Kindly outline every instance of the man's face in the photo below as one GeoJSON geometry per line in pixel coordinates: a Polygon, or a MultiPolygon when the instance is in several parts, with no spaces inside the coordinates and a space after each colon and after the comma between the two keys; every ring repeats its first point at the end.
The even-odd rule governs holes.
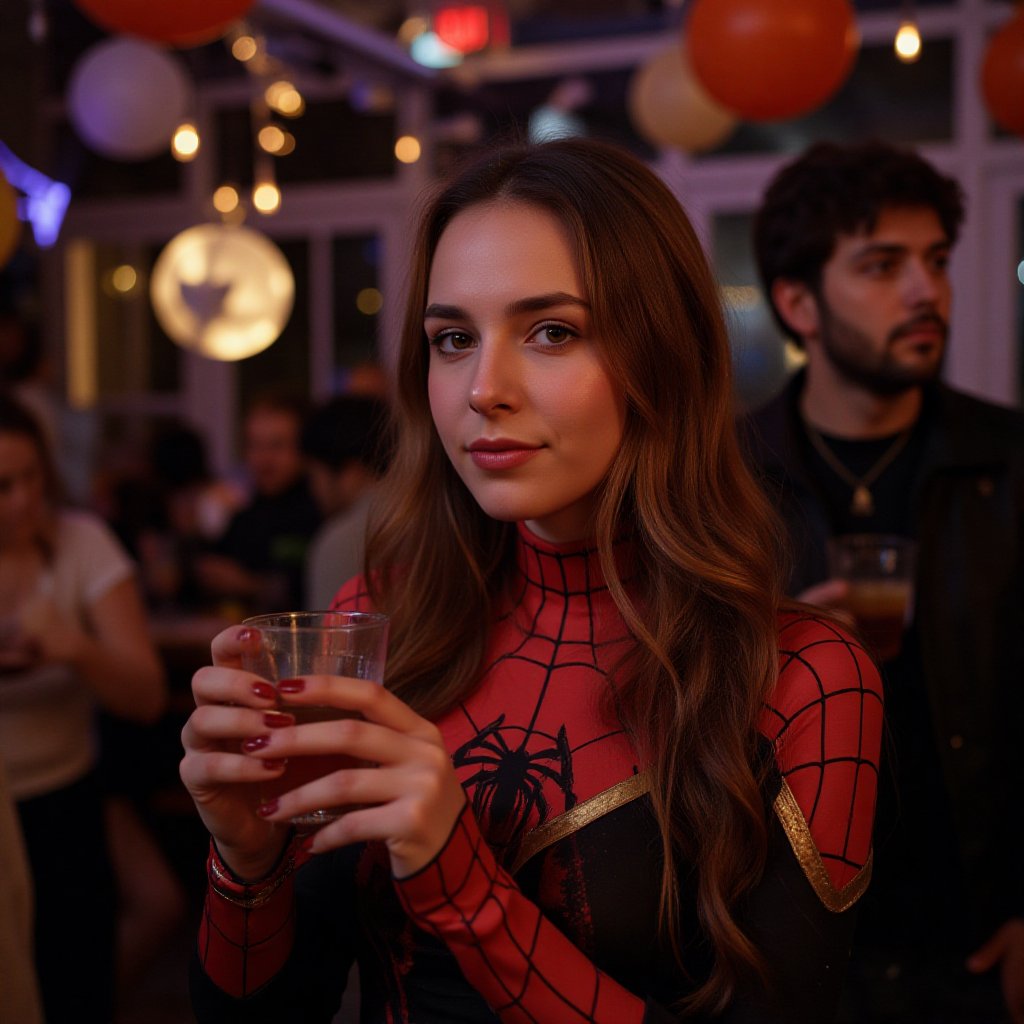
{"type": "Polygon", "coordinates": [[[950,243],[935,212],[928,207],[894,207],[883,210],[873,231],[840,236],[833,253],[824,267],[817,300],[820,317],[818,336],[808,339],[809,347],[820,343],[821,355],[841,376],[879,395],[895,395],[936,377],[941,369],[946,343],[952,292],[947,273],[950,243]]]}
{"type": "Polygon", "coordinates": [[[272,496],[282,493],[294,484],[303,473],[304,465],[299,445],[300,425],[295,416],[283,410],[256,408],[248,416],[245,423],[245,461],[255,489],[261,495],[272,496]]]}

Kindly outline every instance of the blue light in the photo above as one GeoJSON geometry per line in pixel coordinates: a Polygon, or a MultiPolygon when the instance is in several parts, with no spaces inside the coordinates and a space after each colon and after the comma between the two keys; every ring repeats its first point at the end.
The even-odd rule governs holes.
{"type": "Polygon", "coordinates": [[[410,44],[409,52],[412,59],[424,66],[431,68],[438,69],[453,67],[459,65],[463,58],[461,53],[443,42],[433,31],[427,31],[416,37],[410,44]]]}
{"type": "Polygon", "coordinates": [[[0,168],[10,184],[25,194],[18,201],[18,212],[19,218],[30,223],[37,244],[44,249],[56,243],[71,196],[71,190],[66,184],[53,180],[20,160],[4,143],[0,141],[0,168]]]}

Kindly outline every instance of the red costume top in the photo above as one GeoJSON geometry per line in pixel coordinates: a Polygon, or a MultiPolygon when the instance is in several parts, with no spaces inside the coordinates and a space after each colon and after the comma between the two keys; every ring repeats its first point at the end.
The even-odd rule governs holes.
{"type": "MultiPolygon", "coordinates": [[[[271,877],[251,886],[234,881],[211,853],[212,874],[193,977],[193,1001],[200,1021],[331,1020],[353,959],[359,960],[363,1022],[597,1022],[619,1024],[676,1020],[669,1007],[706,979],[712,956],[695,911],[693,865],[681,864],[683,967],[657,937],[661,844],[646,794],[649,783],[624,732],[600,714],[612,667],[630,641],[599,570],[597,553],[583,545],[548,545],[520,526],[517,547],[519,573],[510,611],[494,625],[480,686],[439,724],[469,799],[446,844],[432,863],[410,878],[392,882],[383,844],[371,843],[312,858],[293,874],[294,850],[271,877]]],[[[780,679],[758,725],[778,768],[765,802],[773,808],[768,861],[762,880],[734,909],[737,919],[766,959],[771,983],[752,978],[742,984],[724,1020],[820,1022],[828,1018],[840,985],[852,927],[851,908],[868,883],[882,713],[879,674],[863,650],[832,625],[803,615],[780,621],[780,679]]],[[[336,606],[367,606],[356,580],[340,591],[336,606]]],[[[628,543],[617,554],[628,562],[628,543]]]]}

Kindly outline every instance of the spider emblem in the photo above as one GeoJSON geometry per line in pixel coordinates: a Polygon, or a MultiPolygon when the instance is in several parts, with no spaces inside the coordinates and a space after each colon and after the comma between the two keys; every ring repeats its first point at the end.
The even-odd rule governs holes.
{"type": "Polygon", "coordinates": [[[503,859],[514,854],[535,811],[540,824],[548,818],[549,805],[543,789],[545,780],[553,782],[564,795],[564,811],[574,806],[572,754],[564,724],[555,736],[504,725],[506,715],[502,714],[454,752],[452,761],[456,767],[479,765],[479,770],[461,781],[471,792],[472,810],[481,823],[486,822],[488,842],[503,859]],[[532,752],[526,748],[530,736],[540,736],[552,744],[532,752]],[[513,731],[525,733],[517,746],[509,746],[505,735],[513,731]]]}

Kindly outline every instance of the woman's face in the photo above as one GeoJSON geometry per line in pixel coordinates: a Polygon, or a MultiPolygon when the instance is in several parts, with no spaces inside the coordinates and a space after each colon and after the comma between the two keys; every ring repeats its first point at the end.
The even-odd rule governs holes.
{"type": "Polygon", "coordinates": [[[31,438],[15,433],[0,433],[0,536],[4,545],[22,543],[32,539],[37,533],[46,510],[46,486],[43,466],[37,447],[31,438]]]}
{"type": "Polygon", "coordinates": [[[625,416],[624,390],[609,376],[591,326],[588,305],[563,227],[553,216],[530,204],[494,202],[469,207],[454,218],[441,235],[431,267],[424,325],[430,349],[428,388],[433,421],[455,470],[487,514],[501,521],[525,520],[537,535],[555,542],[581,539],[589,533],[598,488],[620,446],[625,416]]]}

